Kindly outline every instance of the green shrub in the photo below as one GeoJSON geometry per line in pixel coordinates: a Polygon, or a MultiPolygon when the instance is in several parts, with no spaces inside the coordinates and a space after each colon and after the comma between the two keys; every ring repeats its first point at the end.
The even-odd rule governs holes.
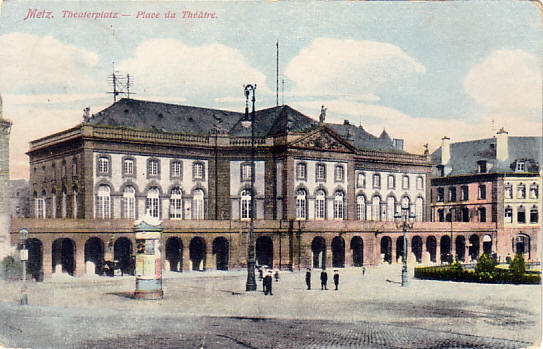
{"type": "Polygon", "coordinates": [[[515,256],[509,265],[509,270],[512,275],[516,278],[519,279],[525,274],[526,268],[526,264],[524,258],[522,254],[516,254],[515,256]]]}
{"type": "Polygon", "coordinates": [[[492,283],[508,283],[531,284],[539,284],[541,281],[541,276],[538,274],[530,274],[526,273],[515,276],[509,270],[497,269],[493,272],[482,271],[478,272],[470,270],[463,270],[462,266],[458,261],[449,266],[427,267],[419,267],[415,268],[415,277],[421,279],[454,281],[469,282],[492,283]]]}
{"type": "Polygon", "coordinates": [[[479,258],[475,267],[475,272],[480,274],[484,273],[485,274],[493,274],[495,270],[495,262],[491,257],[484,253],[479,257],[479,258]]]}

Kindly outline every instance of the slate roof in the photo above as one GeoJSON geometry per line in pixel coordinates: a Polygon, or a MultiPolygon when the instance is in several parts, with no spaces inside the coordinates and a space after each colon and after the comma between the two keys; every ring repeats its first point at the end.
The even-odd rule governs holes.
{"type": "MultiPolygon", "coordinates": [[[[213,132],[218,121],[223,132],[233,136],[250,136],[252,128],[245,128],[240,124],[245,112],[238,112],[138,100],[124,98],[92,116],[88,124],[124,127],[165,132],[175,132],[198,135],[207,135],[213,132]]],[[[255,136],[263,137],[289,133],[303,133],[313,130],[319,126],[318,122],[287,105],[283,105],[255,111],[255,136]]],[[[373,136],[362,128],[347,123],[343,124],[326,123],[326,125],[359,149],[370,150],[396,151],[391,138],[385,131],[378,137],[373,136]]]]}
{"type": "MultiPolygon", "coordinates": [[[[478,169],[477,162],[483,160],[492,166],[487,166],[489,173],[510,173],[514,172],[512,165],[517,160],[530,160],[539,167],[541,163],[542,151],[542,137],[518,137],[508,136],[508,145],[509,157],[503,161],[496,160],[496,138],[491,138],[460,142],[450,144],[450,160],[446,167],[450,167],[451,171],[448,176],[466,175],[478,173],[478,169]]],[[[436,166],[441,164],[441,146],[431,154],[432,165],[436,166]]],[[[538,172],[538,169],[531,169],[538,172]]]]}

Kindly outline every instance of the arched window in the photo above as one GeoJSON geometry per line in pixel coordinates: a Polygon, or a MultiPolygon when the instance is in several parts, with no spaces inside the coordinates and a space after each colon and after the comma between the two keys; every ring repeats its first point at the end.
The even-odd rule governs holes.
{"type": "Polygon", "coordinates": [[[356,210],[357,220],[364,220],[366,219],[365,212],[365,205],[366,205],[364,196],[363,195],[359,195],[358,197],[357,195],[356,206],[356,210]]]}
{"type": "Polygon", "coordinates": [[[298,189],[296,193],[296,219],[301,220],[305,220],[307,217],[307,210],[306,191],[302,189],[298,189]]]}
{"type": "Polygon", "coordinates": [[[41,219],[42,219],[46,218],[46,214],[45,197],[46,195],[44,190],[41,195],[42,196],[37,196],[37,192],[34,192],[36,209],[36,218],[41,219]]]}
{"type": "Polygon", "coordinates": [[[77,218],[78,216],[78,188],[75,184],[73,187],[73,203],[72,212],[73,218],[77,218]]]}
{"type": "Polygon", "coordinates": [[[416,221],[423,221],[424,213],[424,203],[422,198],[420,197],[418,197],[415,202],[415,209],[416,221]]]}
{"type": "Polygon", "coordinates": [[[159,192],[158,188],[154,187],[153,187],[151,188],[150,188],[147,194],[146,201],[146,211],[148,211],[151,217],[160,218],[159,192]]]}
{"type": "Polygon", "coordinates": [[[537,206],[534,205],[531,209],[530,212],[530,223],[533,224],[538,223],[538,210],[537,206]]]}
{"type": "Polygon", "coordinates": [[[411,210],[410,198],[406,196],[404,196],[401,200],[401,207],[404,208],[409,208],[409,212],[410,214],[411,210]]]}
{"type": "Polygon", "coordinates": [[[376,196],[373,196],[372,201],[372,220],[380,220],[380,208],[381,202],[380,197],[376,196]]]}
{"type": "Polygon", "coordinates": [[[67,217],[67,191],[66,187],[63,187],[62,190],[61,210],[62,219],[67,217]]]}
{"type": "Polygon", "coordinates": [[[135,206],[135,191],[134,187],[130,186],[126,186],[123,192],[122,205],[123,218],[134,219],[136,218],[135,211],[136,213],[135,206]]]}
{"type": "Polygon", "coordinates": [[[170,199],[170,210],[169,215],[170,219],[182,219],[182,193],[180,189],[179,188],[175,188],[171,190],[170,199]]]}
{"type": "Polygon", "coordinates": [[[513,195],[513,189],[511,184],[507,182],[504,188],[504,197],[507,199],[512,199],[513,195]]]}
{"type": "Polygon", "coordinates": [[[526,223],[526,216],[525,209],[522,205],[518,207],[517,214],[517,223],[521,224],[526,223]]]}
{"type": "Polygon", "coordinates": [[[343,192],[339,191],[338,190],[335,194],[334,199],[334,219],[344,219],[344,196],[343,192]]]}
{"type": "Polygon", "coordinates": [[[252,211],[251,202],[251,194],[249,190],[243,190],[241,193],[241,219],[250,219],[251,217],[251,209],[252,211]]]}
{"type": "Polygon", "coordinates": [[[526,188],[524,184],[519,184],[517,187],[517,198],[522,199],[526,198],[526,188]]]}
{"type": "Polygon", "coordinates": [[[510,206],[508,206],[505,208],[504,217],[505,223],[512,223],[512,218],[513,214],[512,209],[510,206]]]}
{"type": "Polygon", "coordinates": [[[56,190],[54,189],[52,190],[51,207],[51,217],[53,218],[57,218],[57,201],[56,190]]]}
{"type": "Polygon", "coordinates": [[[322,190],[317,190],[315,198],[315,218],[318,219],[326,219],[326,209],[325,205],[326,199],[325,192],[322,190]]]}
{"type": "Polygon", "coordinates": [[[423,182],[423,177],[417,177],[416,182],[416,189],[419,190],[423,190],[424,187],[423,182]]]}
{"type": "Polygon", "coordinates": [[[106,185],[100,185],[97,192],[96,203],[96,218],[105,219],[110,218],[110,187],[106,185]]]}
{"type": "Polygon", "coordinates": [[[395,198],[393,196],[389,196],[387,199],[387,203],[386,208],[387,211],[386,218],[387,221],[393,221],[394,219],[395,210],[396,202],[395,198]]]}
{"type": "Polygon", "coordinates": [[[538,197],[538,184],[534,183],[533,182],[530,186],[530,198],[533,199],[537,199],[538,197]]]}

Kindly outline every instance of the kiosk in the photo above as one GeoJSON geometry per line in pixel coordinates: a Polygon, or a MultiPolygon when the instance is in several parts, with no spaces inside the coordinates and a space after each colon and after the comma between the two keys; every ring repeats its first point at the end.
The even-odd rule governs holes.
{"type": "Polygon", "coordinates": [[[163,299],[161,260],[161,234],[162,232],[161,221],[146,214],[141,220],[136,222],[135,228],[136,248],[136,286],[134,298],[143,299],[163,299]]]}

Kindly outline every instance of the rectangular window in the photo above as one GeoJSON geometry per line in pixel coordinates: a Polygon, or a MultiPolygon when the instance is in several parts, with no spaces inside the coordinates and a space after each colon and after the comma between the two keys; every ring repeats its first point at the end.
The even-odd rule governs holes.
{"type": "Polygon", "coordinates": [[[149,212],[149,216],[157,218],[159,217],[159,198],[157,197],[149,197],[147,198],[146,199],[146,210],[150,211],[149,212]]]}
{"type": "Polygon", "coordinates": [[[204,167],[203,163],[194,163],[193,168],[193,179],[196,180],[203,180],[204,178],[204,167]]]}
{"type": "Polygon", "coordinates": [[[379,188],[381,187],[380,178],[381,178],[379,174],[374,174],[373,177],[373,187],[375,188],[379,188]]]}
{"type": "Polygon", "coordinates": [[[469,187],[467,186],[462,186],[461,189],[461,199],[462,201],[466,201],[469,200],[469,187]]]}
{"type": "Polygon", "coordinates": [[[182,176],[182,162],[178,161],[173,161],[171,167],[171,177],[177,178],[181,178],[182,176]]]}
{"type": "Polygon", "coordinates": [[[317,198],[315,202],[315,213],[316,219],[325,219],[325,199],[323,198],[317,198]]]}
{"type": "Polygon", "coordinates": [[[36,201],[36,218],[41,219],[45,218],[45,199],[43,198],[37,198],[36,201]]]}
{"type": "Polygon", "coordinates": [[[506,199],[512,199],[513,197],[513,189],[511,185],[506,185],[504,189],[504,195],[506,199]]]}
{"type": "Polygon", "coordinates": [[[481,199],[486,199],[486,186],[484,185],[480,185],[478,188],[478,198],[481,199]]]}
{"type": "Polygon", "coordinates": [[[402,181],[402,189],[409,189],[409,177],[407,176],[403,176],[402,181]]]}
{"type": "Polygon", "coordinates": [[[300,180],[305,180],[306,178],[306,164],[304,163],[298,163],[296,167],[296,178],[300,180]]]}
{"type": "Polygon", "coordinates": [[[342,166],[336,166],[335,169],[335,181],[338,182],[342,182],[344,179],[344,167],[342,166]]]}
{"type": "Polygon", "coordinates": [[[437,201],[439,202],[443,202],[444,200],[444,188],[439,187],[438,189],[437,187],[437,201]]]}
{"type": "Polygon", "coordinates": [[[123,163],[123,174],[128,175],[133,175],[134,173],[134,160],[132,159],[125,159],[123,163]]]}
{"type": "Polygon", "coordinates": [[[152,159],[148,161],[148,175],[151,176],[158,176],[159,174],[159,161],[156,159],[152,159]]]}
{"type": "Polygon", "coordinates": [[[389,175],[388,178],[388,189],[394,189],[395,187],[395,179],[394,175],[389,175]]]}
{"type": "Polygon", "coordinates": [[[525,162],[523,161],[517,161],[516,166],[516,171],[519,172],[524,172],[525,170],[525,162]]]}
{"type": "Polygon", "coordinates": [[[506,208],[505,211],[504,215],[505,223],[512,223],[512,209],[510,208],[506,208]]]}
{"type": "Polygon", "coordinates": [[[457,199],[456,191],[456,187],[449,187],[449,202],[455,202],[457,199]]]}
{"type": "Polygon", "coordinates": [[[479,173],[486,173],[487,171],[487,166],[486,161],[482,161],[478,162],[478,167],[479,173]]]}
{"type": "Polygon", "coordinates": [[[522,199],[526,198],[526,189],[524,184],[519,184],[517,188],[517,198],[522,199]]]}
{"type": "Polygon", "coordinates": [[[182,199],[180,198],[173,198],[175,199],[170,199],[170,219],[181,219],[182,217],[182,199]]]}
{"type": "Polygon", "coordinates": [[[316,169],[316,180],[319,181],[326,181],[326,168],[324,164],[317,164],[316,169]]]}
{"type": "Polygon", "coordinates": [[[417,177],[416,184],[417,191],[418,190],[423,190],[423,178],[421,177],[417,177]]]}
{"type": "MultiPolygon", "coordinates": [[[[98,172],[101,174],[105,174],[109,173],[109,159],[105,157],[100,157],[98,160],[98,172]]],[[[65,166],[63,166],[63,176],[65,176],[65,166]]]]}
{"type": "Polygon", "coordinates": [[[438,209],[437,214],[438,212],[438,220],[439,222],[443,222],[445,221],[444,210],[442,209],[438,209]]]}
{"type": "Polygon", "coordinates": [[[526,223],[526,220],[525,211],[520,209],[519,210],[517,213],[517,223],[522,223],[522,224],[526,223]]]}
{"type": "Polygon", "coordinates": [[[244,181],[251,181],[251,164],[242,164],[241,169],[241,180],[244,181]]]}
{"type": "Polygon", "coordinates": [[[366,178],[364,173],[358,173],[357,178],[357,187],[360,188],[365,188],[366,184],[366,178]]]}

